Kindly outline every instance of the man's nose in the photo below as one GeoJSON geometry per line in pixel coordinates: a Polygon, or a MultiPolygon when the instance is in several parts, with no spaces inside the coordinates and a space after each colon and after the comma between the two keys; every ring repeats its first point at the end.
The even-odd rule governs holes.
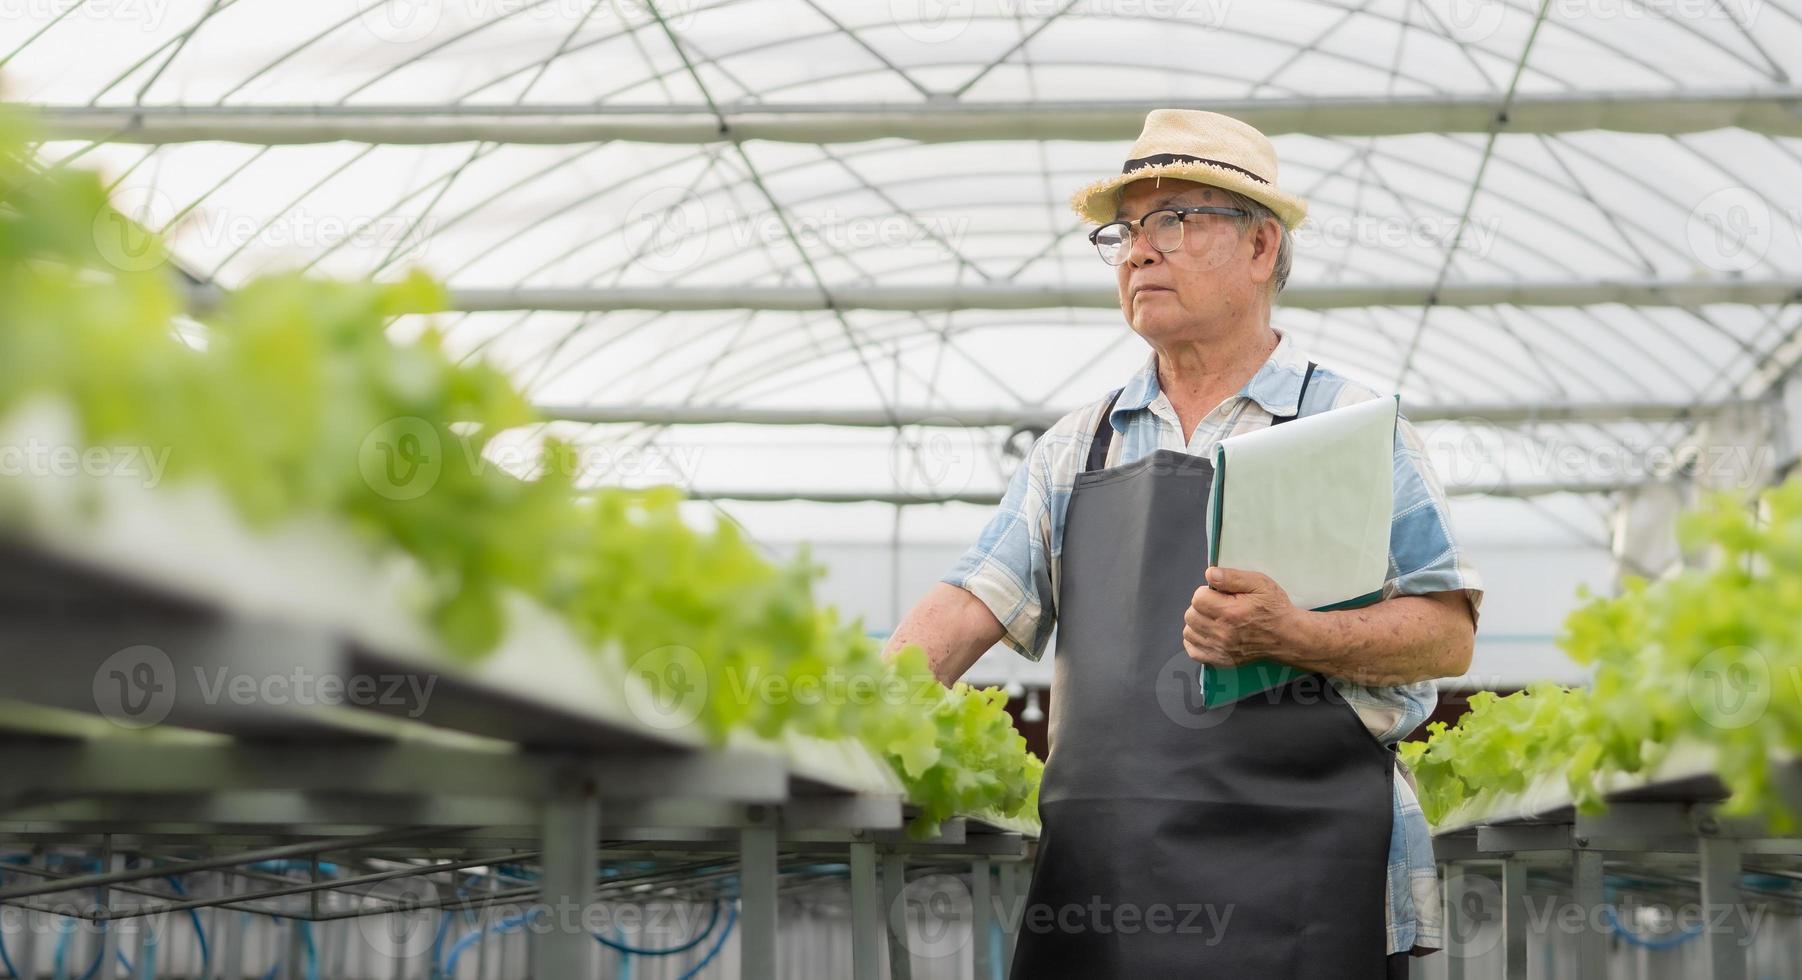
{"type": "Polygon", "coordinates": [[[1134,267],[1142,267],[1161,260],[1162,253],[1153,247],[1146,232],[1140,231],[1131,236],[1128,260],[1129,264],[1134,267]]]}

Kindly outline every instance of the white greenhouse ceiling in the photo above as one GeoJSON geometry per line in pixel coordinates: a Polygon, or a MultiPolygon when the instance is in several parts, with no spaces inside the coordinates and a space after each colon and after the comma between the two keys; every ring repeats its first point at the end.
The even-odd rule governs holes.
{"type": "Polygon", "coordinates": [[[1538,500],[1578,495],[1561,506],[1598,517],[1605,493],[1661,476],[1656,451],[1691,440],[1698,426],[1769,398],[1802,354],[1802,4],[1751,0],[1371,0],[1355,3],[1200,0],[941,2],[534,0],[61,0],[0,23],[0,73],[8,98],[40,110],[44,160],[99,168],[123,211],[168,235],[198,304],[267,270],[388,278],[421,267],[450,283],[459,310],[438,318],[453,346],[504,364],[572,436],[600,449],[596,480],[681,482],[700,493],[753,498],[986,501],[1002,488],[1013,447],[1048,419],[1117,385],[1145,356],[1113,303],[1112,281],[1065,202],[1078,185],[1116,171],[1147,110],[1175,106],[1226,110],[1273,134],[1287,184],[1311,202],[1289,288],[1274,317],[1325,362],[1380,388],[1400,390],[1454,493],[1538,500]]]}

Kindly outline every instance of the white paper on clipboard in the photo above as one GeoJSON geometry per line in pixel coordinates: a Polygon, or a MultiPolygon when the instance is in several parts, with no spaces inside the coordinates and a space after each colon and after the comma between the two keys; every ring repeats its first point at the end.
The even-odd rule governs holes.
{"type": "Polygon", "coordinates": [[[1319,413],[1220,441],[1216,451],[1214,487],[1209,506],[1210,564],[1260,572],[1273,578],[1301,609],[1316,609],[1375,601],[1386,578],[1393,504],[1393,450],[1399,397],[1394,395],[1319,413]]]}

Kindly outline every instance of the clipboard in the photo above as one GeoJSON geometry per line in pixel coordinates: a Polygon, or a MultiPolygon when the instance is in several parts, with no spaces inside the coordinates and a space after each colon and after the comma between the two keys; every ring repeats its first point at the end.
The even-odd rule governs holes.
{"type": "MultiPolygon", "coordinates": [[[[1220,566],[1224,538],[1228,566],[1261,572],[1275,579],[1298,605],[1316,612],[1359,607],[1381,600],[1387,571],[1394,493],[1394,439],[1399,410],[1399,394],[1291,420],[1285,424],[1227,438],[1216,447],[1208,517],[1208,567],[1220,566]],[[1229,462],[1235,482],[1228,484],[1229,462]]],[[[1201,681],[1203,705],[1212,708],[1275,688],[1308,672],[1266,659],[1226,669],[1203,664],[1201,681]]]]}

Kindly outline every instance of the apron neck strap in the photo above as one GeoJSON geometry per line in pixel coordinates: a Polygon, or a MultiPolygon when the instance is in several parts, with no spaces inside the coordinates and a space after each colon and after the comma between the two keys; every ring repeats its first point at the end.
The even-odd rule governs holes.
{"type": "MultiPolygon", "coordinates": [[[[1094,471],[1106,468],[1106,460],[1115,431],[1111,423],[1111,413],[1123,389],[1114,389],[1100,415],[1090,445],[1084,471],[1094,471]]],[[[1316,367],[1316,363],[1310,360],[1307,364],[1297,402],[1297,413],[1278,417],[1272,420],[1272,425],[1294,420],[1300,413],[1301,405],[1316,367]]]]}
{"type": "Polygon", "coordinates": [[[1115,430],[1111,424],[1111,413],[1123,389],[1115,389],[1110,395],[1101,413],[1090,446],[1084,471],[1094,471],[1104,469],[1107,456],[1115,430]]]}
{"type": "Polygon", "coordinates": [[[1302,401],[1305,397],[1308,386],[1316,366],[1315,362],[1309,360],[1298,396],[1296,413],[1273,418],[1272,425],[1294,420],[1300,414],[1302,401]]]}

